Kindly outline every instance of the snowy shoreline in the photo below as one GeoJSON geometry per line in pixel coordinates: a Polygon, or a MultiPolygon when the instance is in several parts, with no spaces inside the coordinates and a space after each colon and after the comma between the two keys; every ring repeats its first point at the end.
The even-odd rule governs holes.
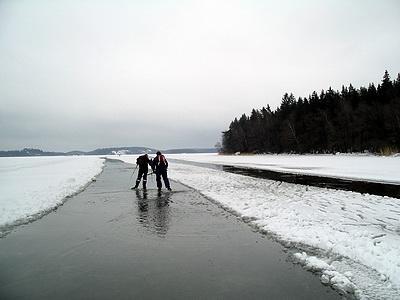
{"type": "Polygon", "coordinates": [[[65,201],[86,188],[102,171],[104,166],[104,159],[97,157],[76,157],[46,157],[0,158],[0,186],[2,193],[0,196],[0,237],[5,235],[16,226],[28,223],[42,217],[62,205],[65,201]]]}

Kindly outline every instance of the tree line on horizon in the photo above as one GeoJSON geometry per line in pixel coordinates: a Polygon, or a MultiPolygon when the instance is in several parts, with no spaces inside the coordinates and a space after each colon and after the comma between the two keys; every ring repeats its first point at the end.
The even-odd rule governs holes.
{"type": "Polygon", "coordinates": [[[342,87],[340,92],[330,88],[326,91],[322,90],[319,94],[315,91],[307,98],[298,97],[297,101],[293,94],[284,93],[280,106],[273,112],[269,105],[260,109],[253,109],[249,117],[244,113],[240,118],[236,118],[231,122],[228,130],[222,133],[222,153],[317,153],[360,152],[367,151],[376,153],[389,154],[400,150],[400,72],[395,80],[390,79],[389,73],[385,71],[382,82],[376,86],[372,83],[367,87],[356,89],[351,85],[342,87]]]}

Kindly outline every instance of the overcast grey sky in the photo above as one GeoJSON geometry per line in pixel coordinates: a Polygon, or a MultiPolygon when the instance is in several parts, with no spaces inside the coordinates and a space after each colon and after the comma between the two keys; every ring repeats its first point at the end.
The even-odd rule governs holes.
{"type": "Polygon", "coordinates": [[[386,68],[393,78],[400,70],[400,1],[337,0],[327,1],[272,1],[250,0],[174,1],[148,0],[144,1],[0,0],[0,150],[34,147],[50,150],[92,149],[97,147],[142,145],[158,148],[213,146],[234,117],[269,104],[274,108],[278,105],[284,92],[292,92],[297,96],[306,96],[314,90],[320,91],[331,86],[335,89],[351,82],[356,87],[372,82],[379,83],[386,68]]]}

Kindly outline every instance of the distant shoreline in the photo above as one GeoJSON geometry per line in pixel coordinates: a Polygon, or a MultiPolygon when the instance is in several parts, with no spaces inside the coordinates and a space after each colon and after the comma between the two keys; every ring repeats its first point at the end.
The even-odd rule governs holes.
{"type": "MultiPolygon", "coordinates": [[[[133,154],[152,153],[156,153],[157,149],[146,147],[138,147],[122,147],[100,148],[90,151],[80,151],[78,150],[74,151],[62,152],[44,151],[40,149],[29,148],[25,148],[21,150],[14,150],[0,151],[0,157],[25,157],[48,156],[63,156],[86,155],[116,155],[133,154]]],[[[215,148],[181,148],[179,149],[173,149],[161,150],[162,152],[167,154],[188,153],[217,153],[219,149],[215,148]]]]}

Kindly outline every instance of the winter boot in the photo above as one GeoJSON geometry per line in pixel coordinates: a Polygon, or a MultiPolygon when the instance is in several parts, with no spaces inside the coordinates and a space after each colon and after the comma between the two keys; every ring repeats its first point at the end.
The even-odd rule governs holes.
{"type": "Polygon", "coordinates": [[[140,181],[137,180],[135,186],[130,189],[137,189],[139,185],[140,181]]]}

